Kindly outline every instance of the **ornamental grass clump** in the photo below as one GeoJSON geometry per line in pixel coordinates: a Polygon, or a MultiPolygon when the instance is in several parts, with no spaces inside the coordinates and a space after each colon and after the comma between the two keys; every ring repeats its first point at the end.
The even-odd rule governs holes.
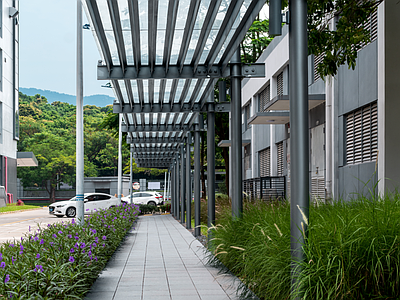
{"type": "Polygon", "coordinates": [[[0,246],[0,298],[15,299],[81,299],[89,289],[108,260],[124,238],[127,232],[133,225],[139,213],[138,205],[123,204],[116,207],[98,211],[86,218],[83,226],[78,226],[73,218],[71,222],[51,224],[31,231],[19,241],[8,242],[0,246]]]}
{"type": "MultiPolygon", "coordinates": [[[[381,199],[361,197],[350,202],[341,201],[310,207],[308,234],[304,247],[305,259],[301,266],[300,279],[302,289],[304,293],[303,299],[400,299],[400,194],[394,194],[381,199]]],[[[213,230],[213,239],[210,245],[211,252],[210,263],[220,268],[222,272],[232,272],[240,278],[244,287],[248,287],[262,299],[290,299],[290,267],[291,263],[290,246],[290,204],[257,202],[246,204],[242,218],[233,221],[229,212],[213,230]]],[[[242,292],[242,296],[246,297],[246,288],[242,292]]]]}

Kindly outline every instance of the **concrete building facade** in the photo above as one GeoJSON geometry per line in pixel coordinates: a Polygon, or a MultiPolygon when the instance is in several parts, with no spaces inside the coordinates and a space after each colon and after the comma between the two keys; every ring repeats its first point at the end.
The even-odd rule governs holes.
{"type": "Polygon", "coordinates": [[[0,186],[4,186],[7,194],[8,201],[16,201],[17,195],[17,142],[19,138],[19,122],[18,99],[18,77],[18,54],[19,44],[18,40],[19,32],[18,18],[19,4],[19,0],[0,0],[0,186]]]}
{"type": "MultiPolygon", "coordinates": [[[[368,194],[370,190],[383,193],[400,187],[400,158],[397,154],[399,149],[397,114],[400,104],[397,100],[400,87],[398,83],[400,77],[397,73],[399,41],[396,37],[398,33],[399,25],[396,19],[400,12],[400,6],[393,1],[385,1],[380,4],[378,11],[369,18],[368,24],[371,35],[371,42],[365,45],[358,53],[356,69],[352,70],[345,65],[340,67],[336,76],[322,80],[315,69],[322,57],[308,56],[310,161],[309,171],[310,181],[310,191],[313,197],[323,199],[330,197],[347,200],[359,194],[368,194]]],[[[250,144],[244,147],[243,156],[243,176],[247,190],[257,189],[256,184],[248,184],[259,178],[272,176],[285,177],[286,196],[290,196],[290,170],[289,73],[289,35],[287,26],[284,26],[282,36],[276,37],[257,61],[265,63],[266,77],[261,79],[243,79],[242,84],[242,140],[251,140],[250,144]]],[[[255,196],[260,196],[257,190],[255,196]]]]}

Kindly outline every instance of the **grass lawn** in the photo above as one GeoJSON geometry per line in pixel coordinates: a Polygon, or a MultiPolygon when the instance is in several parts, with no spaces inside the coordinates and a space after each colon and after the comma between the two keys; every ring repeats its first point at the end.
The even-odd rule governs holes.
{"type": "Polygon", "coordinates": [[[6,204],[8,205],[5,207],[0,207],[0,213],[14,211],[39,208],[43,206],[42,204],[28,205],[24,205],[18,206],[14,203],[10,204],[6,204]]]}

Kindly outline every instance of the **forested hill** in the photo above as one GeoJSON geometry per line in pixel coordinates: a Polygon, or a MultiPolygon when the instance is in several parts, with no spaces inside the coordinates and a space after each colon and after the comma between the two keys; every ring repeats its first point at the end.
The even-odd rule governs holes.
{"type": "MultiPolygon", "coordinates": [[[[45,97],[48,101],[50,103],[57,101],[60,102],[65,102],[71,104],[76,105],[76,96],[57,92],[53,91],[33,88],[25,88],[19,87],[19,91],[26,95],[33,96],[39,94],[45,97]]],[[[100,107],[104,107],[113,103],[114,98],[107,95],[99,94],[97,95],[85,96],[83,100],[84,105],[95,105],[100,107]]]]}
{"type": "MultiPolygon", "coordinates": [[[[76,144],[76,106],[68,103],[56,101],[50,104],[46,97],[40,95],[28,96],[20,92],[19,97],[20,135],[18,143],[18,151],[28,151],[33,152],[38,160],[39,166],[18,168],[18,178],[21,178],[25,187],[37,186],[49,189],[50,196],[59,181],[73,185],[75,180],[76,144]],[[50,181],[50,186],[46,183],[50,181]]],[[[118,163],[118,141],[114,136],[114,132],[109,127],[107,122],[113,118],[112,106],[102,107],[91,105],[84,105],[84,144],[85,160],[84,171],[86,177],[109,176],[116,176],[118,163]]],[[[163,175],[163,171],[156,169],[151,170],[138,168],[134,162],[133,167],[134,173],[142,178],[163,175]]],[[[123,165],[125,173],[129,172],[129,146],[123,142],[123,165]]]]}

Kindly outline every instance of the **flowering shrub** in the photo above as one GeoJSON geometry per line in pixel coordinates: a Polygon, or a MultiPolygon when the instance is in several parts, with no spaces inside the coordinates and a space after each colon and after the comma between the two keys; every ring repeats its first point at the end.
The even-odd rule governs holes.
{"type": "Polygon", "coordinates": [[[123,239],[127,232],[131,228],[139,213],[138,206],[125,203],[119,206],[98,211],[86,218],[83,226],[77,225],[74,219],[67,223],[48,224],[45,228],[29,229],[29,233],[20,241],[8,242],[0,246],[0,298],[4,297],[8,299],[60,299],[81,298],[89,289],[106,263],[123,239]]]}

